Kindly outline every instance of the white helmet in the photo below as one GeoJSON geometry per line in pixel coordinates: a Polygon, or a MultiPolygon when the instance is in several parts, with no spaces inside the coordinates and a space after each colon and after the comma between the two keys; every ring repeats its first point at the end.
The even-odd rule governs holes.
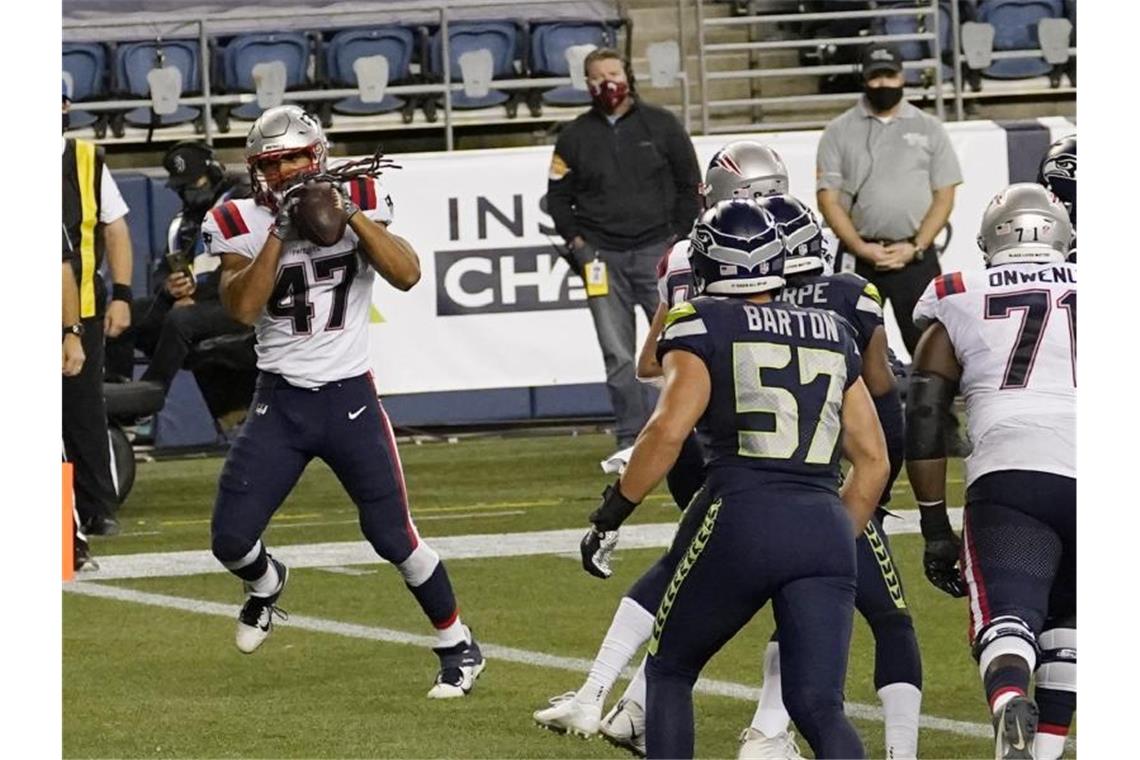
{"type": "Polygon", "coordinates": [[[1061,201],[1047,189],[1037,183],[1024,182],[1011,184],[992,200],[984,212],[977,240],[987,266],[1015,263],[1038,263],[1063,262],[1069,252],[1072,228],[1068,213],[1061,201]]]}
{"type": "Polygon", "coordinates": [[[247,137],[245,155],[251,178],[253,191],[258,202],[271,207],[275,207],[282,188],[282,182],[271,183],[276,185],[272,188],[261,165],[266,159],[279,159],[287,155],[301,153],[308,155],[314,165],[310,173],[322,173],[327,169],[328,142],[317,118],[295,105],[282,105],[265,110],[253,124],[247,137]]]}
{"type": "Polygon", "coordinates": [[[714,155],[709,164],[701,190],[705,198],[705,208],[710,208],[720,201],[738,198],[756,199],[771,195],[788,193],[788,172],[783,162],[774,150],[758,142],[747,140],[742,140],[727,144],[714,155]]]}

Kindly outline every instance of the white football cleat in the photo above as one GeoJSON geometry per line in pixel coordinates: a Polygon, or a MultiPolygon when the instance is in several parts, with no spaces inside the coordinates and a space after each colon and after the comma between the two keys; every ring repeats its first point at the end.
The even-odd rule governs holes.
{"type": "Polygon", "coordinates": [[[804,760],[796,743],[792,732],[784,731],[771,738],[751,727],[742,730],[740,737],[740,747],[738,753],[738,760],[804,760]]]}
{"type": "Polygon", "coordinates": [[[464,697],[471,691],[476,680],[487,665],[469,628],[464,627],[469,641],[445,648],[433,648],[439,657],[441,664],[436,679],[426,697],[433,699],[443,699],[464,697]]]}
{"type": "Polygon", "coordinates": [[[273,624],[272,619],[275,615],[285,621],[288,617],[287,613],[277,607],[276,603],[284,590],[288,576],[288,568],[282,563],[269,556],[269,560],[276,567],[280,580],[280,586],[274,594],[266,597],[255,596],[247,592],[247,598],[240,612],[236,632],[236,646],[242,652],[247,654],[252,653],[262,644],[272,631],[273,624]]]}
{"type": "Polygon", "coordinates": [[[646,724],[644,708],[632,700],[623,698],[611,709],[602,722],[600,730],[604,738],[615,746],[628,750],[636,756],[644,758],[646,754],[645,728],[646,724]]]}
{"type": "Polygon", "coordinates": [[[539,726],[561,733],[567,733],[589,738],[598,732],[601,715],[601,706],[584,704],[576,700],[576,692],[567,692],[549,700],[551,706],[533,712],[533,718],[539,726]]]}

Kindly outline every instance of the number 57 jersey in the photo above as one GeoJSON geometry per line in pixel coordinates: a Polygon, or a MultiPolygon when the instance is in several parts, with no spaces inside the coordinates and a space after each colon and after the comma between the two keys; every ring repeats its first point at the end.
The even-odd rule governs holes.
{"type": "Polygon", "coordinates": [[[986,473],[1004,470],[1041,471],[1075,478],[1076,392],[1076,294],[1077,266],[1069,263],[1026,263],[995,266],[984,270],[946,274],[931,281],[914,309],[914,320],[920,327],[935,321],[944,324],[962,369],[960,389],[965,399],[972,453],[966,460],[967,485],[986,473]]]}
{"type": "MultiPolygon", "coordinates": [[[[271,296],[255,325],[258,369],[281,375],[291,385],[310,388],[364,374],[370,369],[368,326],[375,273],[360,249],[358,239],[350,226],[338,243],[322,248],[304,239],[285,242],[271,296]]],[[[210,254],[234,253],[254,260],[266,242],[274,221],[274,213],[249,198],[227,202],[207,213],[203,225],[203,236],[210,254]]],[[[349,196],[371,220],[386,225],[392,221],[392,204],[376,179],[359,177],[343,185],[349,196]]]]}

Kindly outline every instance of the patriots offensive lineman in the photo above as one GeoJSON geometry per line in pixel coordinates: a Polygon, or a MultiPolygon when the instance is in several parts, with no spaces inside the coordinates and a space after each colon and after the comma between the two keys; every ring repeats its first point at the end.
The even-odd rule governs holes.
{"type": "Polygon", "coordinates": [[[771,216],[752,200],[732,200],[708,209],[693,230],[691,252],[695,298],[671,309],[658,348],[666,379],[657,408],[638,439],[628,466],[618,482],[606,489],[601,506],[590,516],[595,534],[614,532],[667,471],[695,424],[708,457],[707,489],[711,502],[691,542],[670,548],[683,553],[656,614],[647,665],[646,749],[649,757],[692,757],[694,743],[692,687],[706,662],[770,599],[778,626],[796,634],[783,643],[784,701],[818,757],[863,757],[862,743],[843,711],[843,690],[855,592],[855,538],[863,531],[876,506],[889,472],[886,448],[870,397],[860,376],[860,356],[849,327],[831,313],[774,301],[771,295],[782,287],[785,248],[771,216]],[[844,452],[853,465],[840,495],[837,486],[840,435],[844,452]]]}
{"type": "MultiPolygon", "coordinates": [[[[622,599],[582,688],[551,698],[551,706],[533,712],[537,724],[556,731],[591,736],[600,730],[609,741],[644,755],[645,660],[620,700],[602,721],[601,710],[608,694],[633,655],[651,637],[654,615],[680,557],[677,552],[667,552],[638,579],[622,599]]],[[[735,141],[726,145],[711,158],[702,189],[706,207],[735,198],[753,199],[788,190],[787,168],[773,149],[753,141],[735,141]]],[[[638,361],[638,378],[644,381],[659,381],[662,371],[654,353],[670,307],[687,300],[691,289],[688,237],[675,243],[658,265],[658,286],[660,301],[638,361]]],[[[675,503],[685,511],[679,530],[690,539],[695,533],[710,502],[706,494],[696,495],[705,478],[703,453],[695,435],[689,435],[666,479],[675,503]]],[[[591,560],[587,568],[593,574],[608,578],[608,568],[598,568],[591,560]]],[[[632,448],[619,452],[621,467],[627,462],[632,448]]],[[[688,539],[677,542],[683,552],[688,539]]]]}
{"type": "Polygon", "coordinates": [[[312,458],[319,457],[330,466],[358,508],[362,531],[377,553],[396,567],[436,631],[440,668],[429,698],[463,697],[485,666],[479,648],[461,619],[448,575],[438,556],[419,536],[409,512],[404,479],[391,425],[378,399],[369,368],[368,317],[376,272],[400,291],[410,289],[420,278],[419,259],[409,243],[386,230],[392,218],[391,202],[375,177],[359,177],[338,188],[348,227],[341,241],[323,248],[298,237],[290,213],[304,178],[326,170],[328,144],[316,119],[295,105],[267,109],[252,126],[245,147],[256,199],[232,200],[212,210],[203,224],[211,252],[221,256],[221,300],[233,318],[256,327],[259,379],[248,420],[228,455],[220,475],[212,522],[212,549],[216,558],[243,582],[247,597],[239,615],[235,642],[241,652],[253,653],[269,635],[288,576],[286,565],[269,555],[260,536],[312,458]]]}
{"type": "Polygon", "coordinates": [[[1035,667],[1037,688],[1068,693],[1075,709],[1076,657],[1076,265],[1064,262],[1072,239],[1068,213],[1057,198],[1037,183],[1016,183],[996,195],[984,213],[978,238],[987,269],[947,274],[933,280],[915,307],[915,321],[929,324],[917,347],[907,413],[907,471],[920,507],[927,578],[951,596],[969,596],[969,634],[993,718],[996,758],[1060,758],[1068,725],[1055,725],[1027,695],[1035,667]],[[972,453],[966,460],[966,503],[960,544],[949,523],[945,503],[946,464],[942,422],[959,385],[965,398],[972,453]]]}

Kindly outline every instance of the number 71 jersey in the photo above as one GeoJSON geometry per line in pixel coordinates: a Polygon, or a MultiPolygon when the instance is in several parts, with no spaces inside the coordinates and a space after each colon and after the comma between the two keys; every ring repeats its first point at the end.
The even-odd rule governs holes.
{"type": "Polygon", "coordinates": [[[959,387],[965,399],[972,453],[966,460],[967,485],[986,473],[1004,470],[1031,470],[1075,477],[1076,350],[1076,294],[1077,266],[1067,263],[1001,265],[978,271],[948,273],[932,280],[914,309],[914,322],[921,327],[934,321],[944,324],[962,369],[959,387]]]}
{"type": "MultiPolygon", "coordinates": [[[[290,240],[284,244],[271,297],[255,325],[258,369],[282,375],[292,385],[309,388],[363,374],[370,369],[368,326],[375,272],[359,249],[359,240],[350,226],[338,243],[323,248],[304,240],[290,240]]],[[[267,240],[275,214],[250,198],[223,203],[205,216],[203,234],[209,254],[235,253],[254,260],[267,240]]],[[[376,179],[359,177],[344,185],[350,197],[371,220],[386,225],[392,221],[392,204],[376,179]]]]}

